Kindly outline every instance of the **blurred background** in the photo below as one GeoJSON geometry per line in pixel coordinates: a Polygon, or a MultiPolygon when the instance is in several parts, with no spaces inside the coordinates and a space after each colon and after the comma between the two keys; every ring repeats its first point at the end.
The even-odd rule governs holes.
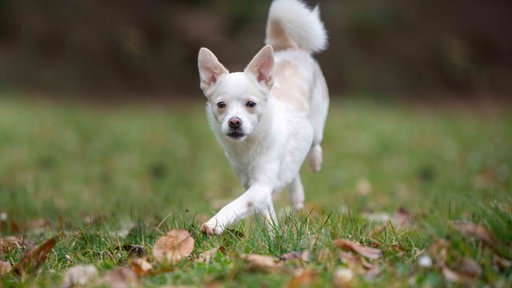
{"type": "MultiPolygon", "coordinates": [[[[66,96],[108,99],[135,97],[170,99],[199,96],[196,56],[199,48],[203,46],[210,48],[231,71],[241,70],[263,44],[266,16],[271,1],[251,0],[181,0],[112,0],[108,1],[88,0],[0,0],[0,91],[16,91],[49,97],[66,96]]],[[[326,76],[333,98],[346,93],[350,95],[371,95],[380,97],[441,98],[495,97],[506,98],[512,87],[512,2],[507,0],[473,1],[453,0],[449,1],[431,0],[326,0],[320,2],[322,16],[329,34],[330,48],[317,56],[326,76]]],[[[319,1],[306,1],[313,6],[319,1]]]]}

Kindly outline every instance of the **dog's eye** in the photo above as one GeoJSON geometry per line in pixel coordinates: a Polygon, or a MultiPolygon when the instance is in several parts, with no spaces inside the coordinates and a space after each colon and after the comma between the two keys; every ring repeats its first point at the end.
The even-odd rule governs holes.
{"type": "Polygon", "coordinates": [[[221,109],[226,107],[226,106],[225,102],[221,101],[216,104],[218,108],[220,108],[221,109]]]}
{"type": "Polygon", "coordinates": [[[252,101],[248,101],[246,104],[247,107],[252,108],[256,106],[256,103],[252,101]]]}

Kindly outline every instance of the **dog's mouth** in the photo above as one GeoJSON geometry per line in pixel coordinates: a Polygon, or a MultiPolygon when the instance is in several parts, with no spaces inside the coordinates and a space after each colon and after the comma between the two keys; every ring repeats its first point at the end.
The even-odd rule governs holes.
{"type": "Polygon", "coordinates": [[[229,133],[227,133],[227,137],[228,136],[234,139],[239,140],[246,136],[247,135],[241,132],[242,131],[235,130],[233,131],[229,131],[229,133]]]}

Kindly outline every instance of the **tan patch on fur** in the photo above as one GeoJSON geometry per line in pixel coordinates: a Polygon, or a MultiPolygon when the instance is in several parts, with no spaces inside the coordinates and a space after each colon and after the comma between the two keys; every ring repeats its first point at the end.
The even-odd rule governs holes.
{"type": "Polygon", "coordinates": [[[277,62],[274,68],[274,72],[275,84],[272,90],[272,95],[280,100],[293,106],[300,111],[307,112],[309,109],[309,102],[308,104],[309,95],[306,83],[308,82],[305,76],[295,64],[287,59],[277,62]]]}
{"type": "Polygon", "coordinates": [[[290,49],[298,49],[297,43],[294,42],[286,33],[282,26],[279,22],[275,20],[271,20],[267,26],[267,35],[268,35],[267,39],[273,39],[270,44],[272,45],[275,51],[290,49]]]}

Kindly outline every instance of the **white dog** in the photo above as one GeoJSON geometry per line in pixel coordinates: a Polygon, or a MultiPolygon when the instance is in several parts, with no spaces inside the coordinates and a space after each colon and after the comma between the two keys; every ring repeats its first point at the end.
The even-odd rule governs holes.
{"type": "Polygon", "coordinates": [[[275,0],[270,8],[266,30],[266,45],[254,57],[243,72],[230,73],[209,49],[201,48],[198,57],[198,63],[200,78],[200,86],[207,98],[207,112],[211,126],[242,186],[246,189],[245,193],[224,207],[212,218],[202,225],[202,232],[208,234],[221,234],[227,226],[253,213],[263,216],[268,223],[277,223],[272,201],[272,195],[288,187],[291,203],[294,209],[302,209],[304,201],[304,192],[299,173],[300,167],[309,152],[309,164],[314,172],[321,170],[322,150],[320,145],[329,102],[328,91],[324,77],[317,63],[312,57],[312,53],[324,50],[327,45],[327,35],[319,16],[318,8],[311,10],[303,3],[297,0],[275,0]]]}

